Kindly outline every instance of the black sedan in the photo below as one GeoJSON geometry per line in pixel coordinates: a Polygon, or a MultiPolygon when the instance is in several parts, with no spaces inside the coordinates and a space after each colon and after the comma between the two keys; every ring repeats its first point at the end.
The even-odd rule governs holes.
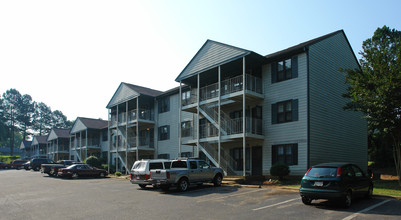
{"type": "Polygon", "coordinates": [[[300,195],[304,204],[309,205],[311,204],[312,200],[319,199],[324,199],[341,201],[345,208],[351,207],[352,198],[359,197],[371,198],[373,191],[373,184],[371,179],[357,165],[348,163],[325,163],[313,166],[307,171],[301,182],[300,195]]]}
{"type": "Polygon", "coordinates": [[[62,168],[58,170],[58,176],[63,177],[75,178],[82,177],[106,177],[108,174],[106,170],[102,169],[94,168],[86,164],[76,164],[69,166],[66,168],[62,168]]]}

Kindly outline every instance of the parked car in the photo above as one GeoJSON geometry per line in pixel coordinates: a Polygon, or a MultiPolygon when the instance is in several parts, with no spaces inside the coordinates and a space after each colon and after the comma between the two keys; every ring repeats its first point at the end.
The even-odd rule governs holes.
{"type": "Polygon", "coordinates": [[[200,185],[206,182],[210,182],[214,183],[214,186],[219,186],[221,185],[224,174],[223,170],[220,168],[212,167],[207,163],[203,160],[193,159],[182,159],[177,160],[173,160],[171,163],[170,169],[159,169],[151,170],[151,182],[159,186],[164,190],[168,190],[172,186],[177,186],[178,191],[186,191],[189,187],[190,184],[200,185]]]}
{"type": "Polygon", "coordinates": [[[348,163],[324,163],[318,165],[312,166],[306,173],[301,182],[300,193],[303,203],[307,205],[311,204],[312,200],[319,199],[324,199],[341,201],[345,208],[351,207],[352,200],[353,198],[360,197],[371,198],[373,191],[373,183],[370,177],[365,174],[357,165],[348,163]]]}
{"type": "Polygon", "coordinates": [[[18,170],[22,168],[24,164],[24,163],[28,162],[25,160],[14,160],[10,163],[10,167],[13,169],[18,169],[18,170]]]}
{"type": "Polygon", "coordinates": [[[10,168],[10,164],[2,162],[0,162],[0,169],[9,169],[10,168]]]}
{"type": "Polygon", "coordinates": [[[64,168],[73,164],[74,164],[74,161],[72,160],[59,160],[61,161],[57,161],[57,163],[51,164],[42,164],[41,167],[41,173],[45,173],[49,175],[50,176],[57,176],[58,170],[58,169],[63,168],[64,168]]]}
{"type": "Polygon", "coordinates": [[[26,170],[30,170],[30,161],[31,163],[30,159],[29,161],[23,164],[23,168],[26,170]]]}
{"type": "Polygon", "coordinates": [[[58,174],[58,176],[65,177],[73,178],[84,177],[105,177],[109,174],[106,170],[102,169],[94,168],[86,164],[76,164],[72,165],[67,167],[68,168],[63,168],[59,169],[58,174]]]}
{"type": "Polygon", "coordinates": [[[30,161],[29,166],[28,168],[31,169],[35,171],[39,171],[41,169],[41,165],[44,164],[54,164],[55,162],[53,160],[44,158],[35,158],[30,161]]]}
{"type": "MultiPolygon", "coordinates": [[[[152,184],[149,180],[151,175],[150,170],[155,169],[169,169],[170,167],[171,161],[166,159],[156,159],[152,160],[141,160],[135,161],[134,165],[132,167],[130,174],[130,182],[133,184],[138,184],[141,188],[145,188],[148,185],[152,185],[152,184]]],[[[154,187],[158,187],[155,184],[154,187]]]]}

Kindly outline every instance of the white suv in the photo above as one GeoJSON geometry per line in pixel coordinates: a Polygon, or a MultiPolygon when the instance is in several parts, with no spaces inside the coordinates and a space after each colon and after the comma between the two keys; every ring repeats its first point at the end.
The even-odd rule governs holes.
{"type": "Polygon", "coordinates": [[[153,160],[147,159],[149,160],[141,160],[135,161],[135,162],[131,170],[130,177],[131,178],[130,182],[133,184],[138,184],[141,188],[145,188],[148,185],[152,185],[152,183],[148,181],[150,178],[150,170],[157,169],[169,169],[171,164],[171,160],[163,159],[151,159],[153,160]]]}

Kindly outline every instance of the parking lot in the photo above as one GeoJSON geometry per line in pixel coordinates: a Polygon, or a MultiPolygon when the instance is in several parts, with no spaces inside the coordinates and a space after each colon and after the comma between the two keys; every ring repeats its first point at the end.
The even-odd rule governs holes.
{"type": "Polygon", "coordinates": [[[301,201],[298,192],[272,188],[252,188],[236,186],[228,186],[216,187],[206,184],[200,187],[191,187],[189,191],[183,193],[174,191],[166,192],[149,188],[144,190],[135,185],[130,184],[128,180],[109,178],[99,179],[95,178],[71,179],[64,179],[49,177],[39,172],[20,170],[0,170],[0,219],[180,219],[184,218],[191,219],[399,219],[401,215],[401,201],[390,198],[375,196],[370,200],[358,200],[354,202],[350,209],[345,209],[335,204],[331,204],[326,201],[314,201],[312,206],[305,206],[301,201]]]}

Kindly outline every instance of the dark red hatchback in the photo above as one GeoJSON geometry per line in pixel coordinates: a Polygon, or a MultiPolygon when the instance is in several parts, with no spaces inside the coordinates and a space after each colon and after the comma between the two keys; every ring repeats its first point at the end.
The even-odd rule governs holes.
{"type": "Polygon", "coordinates": [[[352,199],[356,197],[360,197],[371,198],[373,191],[373,183],[370,177],[365,174],[357,165],[348,163],[325,163],[313,166],[306,172],[306,173],[301,182],[300,193],[303,203],[307,205],[311,204],[312,200],[321,199],[325,199],[341,201],[346,208],[350,207],[352,199]]]}

